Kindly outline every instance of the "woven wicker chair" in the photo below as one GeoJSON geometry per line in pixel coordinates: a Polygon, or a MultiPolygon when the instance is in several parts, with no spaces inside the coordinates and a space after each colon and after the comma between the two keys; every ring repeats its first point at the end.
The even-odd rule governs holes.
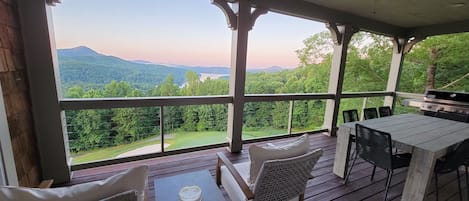
{"type": "Polygon", "coordinates": [[[254,184],[248,185],[247,180],[249,176],[249,162],[240,163],[233,165],[226,157],[223,153],[218,153],[217,175],[216,179],[218,185],[222,185],[228,194],[232,201],[283,201],[304,200],[304,193],[306,186],[308,180],[312,178],[311,171],[322,154],[322,150],[319,149],[300,156],[283,159],[271,160],[265,161],[254,184]]]}

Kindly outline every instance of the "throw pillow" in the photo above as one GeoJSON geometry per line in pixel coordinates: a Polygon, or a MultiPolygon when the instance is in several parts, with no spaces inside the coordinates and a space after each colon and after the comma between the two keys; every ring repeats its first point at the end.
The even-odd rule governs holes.
{"type": "Polygon", "coordinates": [[[269,143],[266,147],[261,147],[256,145],[252,145],[249,147],[250,167],[249,183],[252,184],[255,182],[261,168],[264,162],[268,160],[281,159],[293,157],[303,155],[309,151],[309,139],[307,133],[289,143],[281,145],[277,145],[269,143]]]}
{"type": "Polygon", "coordinates": [[[110,177],[104,180],[74,185],[75,186],[65,187],[44,189],[20,187],[0,187],[0,200],[25,201],[23,200],[34,201],[73,201],[77,200],[84,201],[94,201],[109,197],[125,191],[133,190],[137,191],[138,201],[143,201],[145,188],[147,182],[148,166],[140,166],[128,170],[110,177]]]}

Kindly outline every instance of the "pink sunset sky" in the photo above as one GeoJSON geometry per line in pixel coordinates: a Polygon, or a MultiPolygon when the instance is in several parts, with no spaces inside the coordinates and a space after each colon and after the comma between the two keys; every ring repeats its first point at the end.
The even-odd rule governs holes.
{"type": "MultiPolygon", "coordinates": [[[[116,56],[129,60],[147,60],[155,63],[187,65],[192,66],[229,66],[230,62],[231,40],[231,31],[227,26],[225,17],[219,8],[211,4],[209,0],[141,0],[137,1],[123,0],[65,0],[53,8],[53,22],[57,49],[70,48],[83,45],[91,48],[103,54],[116,56]]],[[[316,22],[269,12],[268,14],[260,16],[249,36],[248,59],[248,68],[263,68],[273,66],[278,66],[291,68],[298,66],[298,59],[295,50],[302,48],[304,39],[314,34],[325,30],[324,24],[316,22]]]]}

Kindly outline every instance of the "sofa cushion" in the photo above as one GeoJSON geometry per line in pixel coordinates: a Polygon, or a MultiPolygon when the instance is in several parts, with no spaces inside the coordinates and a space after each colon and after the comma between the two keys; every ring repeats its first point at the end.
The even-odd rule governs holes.
{"type": "Polygon", "coordinates": [[[106,198],[124,192],[131,190],[135,190],[137,193],[138,201],[144,201],[144,193],[147,182],[148,166],[139,166],[128,170],[110,177],[104,180],[74,185],[73,186],[47,189],[43,189],[20,187],[12,187],[8,186],[4,187],[0,187],[0,200],[4,200],[21,201],[25,200],[32,201],[42,201],[46,200],[51,201],[70,201],[74,200],[87,201],[94,201],[106,198]]]}
{"type": "Polygon", "coordinates": [[[264,162],[268,160],[281,159],[293,157],[303,155],[309,151],[309,139],[307,134],[306,134],[288,143],[280,145],[273,144],[269,143],[266,147],[262,147],[255,145],[251,145],[249,148],[250,165],[249,183],[252,184],[255,182],[261,168],[264,162]]]}

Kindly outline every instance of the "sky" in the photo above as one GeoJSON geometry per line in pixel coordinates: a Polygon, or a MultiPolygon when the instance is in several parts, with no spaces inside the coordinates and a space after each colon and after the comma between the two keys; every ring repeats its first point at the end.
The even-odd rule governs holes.
{"type": "MultiPolygon", "coordinates": [[[[61,4],[57,4],[52,10],[55,39],[57,49],[77,47],[83,45],[93,49],[102,54],[115,56],[129,60],[144,60],[162,64],[173,64],[195,66],[229,66],[230,62],[232,30],[228,28],[225,16],[219,8],[211,4],[209,0],[141,0],[137,1],[127,0],[63,0],[61,4]]],[[[299,63],[295,50],[302,48],[304,39],[316,33],[326,30],[325,24],[270,12],[259,17],[249,34],[247,68],[263,68],[273,66],[279,66],[287,68],[296,67],[299,63]]]]}

